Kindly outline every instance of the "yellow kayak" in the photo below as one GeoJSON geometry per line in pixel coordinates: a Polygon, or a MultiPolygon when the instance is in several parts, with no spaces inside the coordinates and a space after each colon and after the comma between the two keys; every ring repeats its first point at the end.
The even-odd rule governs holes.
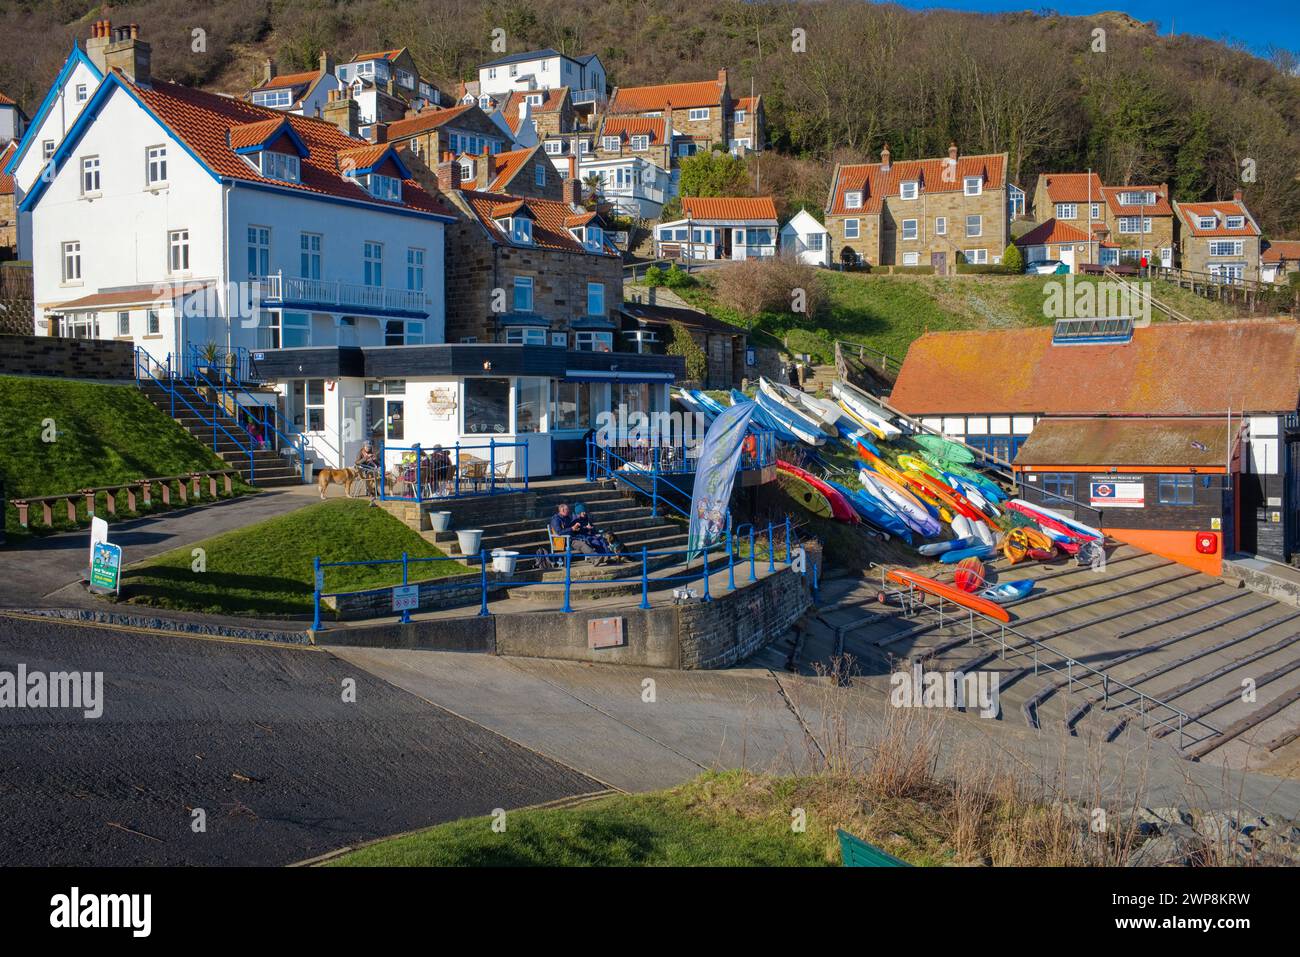
{"type": "Polygon", "coordinates": [[[898,463],[903,469],[927,474],[941,482],[948,483],[941,473],[929,463],[917,457],[904,454],[898,456],[898,463]]]}
{"type": "Polygon", "coordinates": [[[844,413],[851,421],[862,429],[882,440],[887,439],[884,431],[860,418],[846,405],[842,401],[837,404],[844,413]]]}

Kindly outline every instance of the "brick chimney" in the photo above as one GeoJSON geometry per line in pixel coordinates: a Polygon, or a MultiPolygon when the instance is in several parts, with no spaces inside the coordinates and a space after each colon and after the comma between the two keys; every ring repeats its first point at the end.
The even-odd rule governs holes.
{"type": "Polygon", "coordinates": [[[955,142],[951,142],[948,151],[950,161],[954,163],[957,161],[959,154],[958,148],[955,142]]]}
{"type": "Polygon", "coordinates": [[[481,191],[486,191],[490,183],[495,177],[495,165],[492,155],[486,147],[481,156],[475,156],[474,161],[475,182],[472,187],[481,191]]]}
{"type": "Polygon", "coordinates": [[[438,164],[435,169],[436,176],[439,190],[445,194],[461,188],[460,169],[460,163],[454,159],[438,164]]]}
{"type": "Polygon", "coordinates": [[[108,44],[102,49],[106,70],[118,69],[137,85],[148,87],[151,83],[151,46],[139,38],[139,28],[137,24],[130,24],[126,26],[111,29],[108,44]]]}
{"type": "Polygon", "coordinates": [[[107,71],[104,52],[110,41],[112,27],[109,19],[101,19],[93,22],[90,36],[86,42],[86,51],[89,58],[102,73],[107,71]]]}
{"type": "Polygon", "coordinates": [[[261,82],[264,84],[272,80],[277,76],[278,68],[274,60],[268,57],[264,62],[263,77],[261,82]]]}
{"type": "Polygon", "coordinates": [[[718,70],[718,83],[720,87],[726,87],[728,82],[728,71],[725,67],[718,70]]]}
{"type": "Polygon", "coordinates": [[[578,180],[578,163],[576,155],[570,153],[568,160],[568,172],[567,179],[572,180],[578,180]]]}
{"type": "Polygon", "coordinates": [[[333,58],[327,51],[321,51],[319,58],[319,69],[321,73],[333,75],[335,70],[335,64],[333,58]]]}
{"type": "Polygon", "coordinates": [[[388,141],[388,123],[377,122],[371,125],[369,139],[370,143],[384,143],[388,141]]]}
{"type": "Polygon", "coordinates": [[[358,132],[359,120],[359,111],[358,104],[343,91],[335,90],[329,92],[328,99],[323,112],[323,118],[336,126],[347,135],[356,136],[358,132]]]}
{"type": "Polygon", "coordinates": [[[1240,203],[1243,199],[1243,191],[1239,188],[1234,191],[1233,197],[1234,201],[1240,203]]]}
{"type": "Polygon", "coordinates": [[[880,163],[882,172],[888,172],[891,168],[891,154],[887,143],[885,143],[882,148],[881,153],[881,159],[880,163]]]}
{"type": "MultiPolygon", "coordinates": [[[[562,201],[577,211],[582,208],[583,192],[583,186],[576,173],[572,173],[562,184],[562,201]]],[[[571,157],[571,171],[574,169],[571,157]]]]}

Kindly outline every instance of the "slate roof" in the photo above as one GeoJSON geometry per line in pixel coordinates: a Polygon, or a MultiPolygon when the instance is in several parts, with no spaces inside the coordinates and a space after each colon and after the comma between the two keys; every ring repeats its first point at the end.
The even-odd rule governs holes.
{"type": "Polygon", "coordinates": [[[1019,450],[1014,463],[1018,466],[1082,466],[1139,468],[1143,466],[1170,467],[1224,468],[1230,435],[1225,417],[1136,419],[1130,418],[1042,418],[1019,450]]]}

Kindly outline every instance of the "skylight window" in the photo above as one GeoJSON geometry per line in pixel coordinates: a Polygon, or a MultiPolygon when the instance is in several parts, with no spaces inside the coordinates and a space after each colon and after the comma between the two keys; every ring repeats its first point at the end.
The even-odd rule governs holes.
{"type": "Polygon", "coordinates": [[[1104,344],[1128,343],[1133,337],[1133,318],[1127,317],[1118,317],[1060,319],[1056,321],[1053,333],[1053,345],[1104,344]]]}

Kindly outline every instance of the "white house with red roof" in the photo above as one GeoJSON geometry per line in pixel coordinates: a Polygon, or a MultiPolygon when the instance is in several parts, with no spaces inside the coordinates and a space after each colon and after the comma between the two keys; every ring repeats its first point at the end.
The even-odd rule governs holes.
{"type": "Polygon", "coordinates": [[[1174,209],[1179,221],[1178,250],[1178,265],[1187,271],[1206,274],[1222,282],[1231,283],[1260,279],[1261,230],[1243,201],[1243,191],[1237,190],[1232,199],[1203,203],[1174,202],[1174,209]]]}
{"type": "Polygon", "coordinates": [[[570,88],[574,102],[588,109],[601,109],[606,101],[607,73],[597,54],[587,54],[574,57],[550,48],[505,55],[479,66],[476,96],[500,99],[515,91],[532,90],[547,90],[560,87],[570,88]]]}
{"type": "Polygon", "coordinates": [[[1291,275],[1300,271],[1300,240],[1272,240],[1264,242],[1264,248],[1261,254],[1261,280],[1266,282],[1287,283],[1291,275]]]}
{"type": "Polygon", "coordinates": [[[28,118],[16,101],[0,91],[0,147],[21,138],[25,131],[28,118]]]}
{"type": "Polygon", "coordinates": [[[332,58],[326,53],[321,53],[318,70],[290,73],[280,73],[275,62],[269,58],[265,61],[263,81],[247,93],[247,99],[257,105],[307,116],[319,117],[323,111],[332,91],[339,89],[340,84],[335,74],[335,68],[332,58]]]}
{"type": "Polygon", "coordinates": [[[657,257],[707,261],[724,260],[768,259],[777,255],[778,223],[774,202],[770,196],[762,197],[683,197],[682,202],[684,218],[655,225],[655,248],[657,257]]]}

